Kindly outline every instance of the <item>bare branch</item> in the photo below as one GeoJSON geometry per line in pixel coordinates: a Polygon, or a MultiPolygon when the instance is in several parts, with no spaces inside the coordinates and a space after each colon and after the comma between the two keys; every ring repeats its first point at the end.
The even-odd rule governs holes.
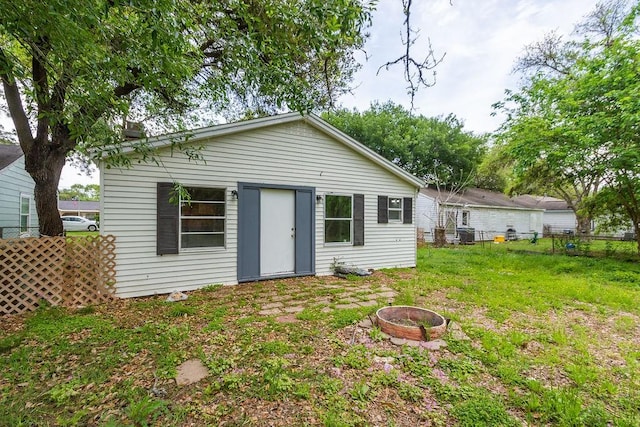
{"type": "Polygon", "coordinates": [[[609,0],[597,4],[594,10],[585,18],[584,22],[576,26],[575,32],[578,34],[594,34],[604,38],[604,41],[607,46],[611,45],[620,27],[628,14],[628,0],[609,0]]]}
{"type": "Polygon", "coordinates": [[[523,56],[517,59],[514,71],[519,72],[526,72],[532,70],[536,72],[543,71],[567,75],[572,63],[569,45],[562,40],[562,37],[555,32],[550,32],[544,36],[543,40],[526,46],[523,56]]]}
{"type": "Polygon", "coordinates": [[[405,17],[404,24],[404,29],[405,33],[402,37],[402,43],[405,47],[405,51],[403,55],[396,59],[388,62],[379,67],[377,73],[378,75],[383,68],[388,71],[391,66],[402,63],[404,68],[403,72],[405,80],[408,84],[407,91],[411,98],[411,111],[414,111],[414,105],[415,97],[420,87],[430,87],[435,85],[436,81],[436,73],[433,69],[442,62],[446,53],[439,57],[437,57],[429,39],[428,44],[427,53],[424,59],[420,61],[414,59],[411,54],[411,49],[418,39],[419,30],[414,30],[410,24],[412,0],[403,0],[403,5],[405,17]],[[431,81],[426,74],[430,71],[431,81]]]}

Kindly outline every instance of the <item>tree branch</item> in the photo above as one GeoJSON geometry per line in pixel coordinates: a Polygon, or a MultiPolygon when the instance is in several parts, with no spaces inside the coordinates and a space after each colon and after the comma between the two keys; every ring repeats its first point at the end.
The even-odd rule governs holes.
{"type": "Polygon", "coordinates": [[[32,47],[32,75],[34,87],[35,97],[38,112],[35,141],[39,144],[43,144],[47,142],[49,129],[49,122],[51,115],[50,107],[48,77],[46,68],[44,64],[48,48],[46,39],[40,38],[32,47]]]}
{"type": "Polygon", "coordinates": [[[14,125],[23,152],[29,152],[34,142],[27,114],[25,112],[17,83],[11,71],[12,67],[9,60],[1,46],[0,49],[0,79],[2,79],[5,97],[14,125]]]}
{"type": "Polygon", "coordinates": [[[404,24],[405,34],[401,43],[405,46],[405,54],[396,59],[388,62],[378,68],[377,75],[383,67],[386,71],[392,66],[402,62],[404,69],[403,71],[405,80],[408,84],[407,90],[411,98],[411,111],[414,111],[414,102],[417,92],[421,86],[428,87],[435,86],[436,71],[432,71],[432,81],[428,81],[424,73],[432,70],[444,60],[446,53],[437,59],[430,40],[428,42],[427,54],[424,60],[420,61],[415,60],[411,55],[411,48],[417,40],[418,31],[413,30],[411,26],[410,20],[412,0],[403,0],[403,5],[405,17],[404,24]],[[412,37],[414,33],[416,36],[412,37]]]}
{"type": "Polygon", "coordinates": [[[532,70],[537,71],[547,70],[563,75],[568,75],[572,63],[570,50],[567,44],[562,41],[562,37],[554,32],[552,32],[545,35],[543,40],[526,46],[525,52],[521,57],[517,59],[514,71],[521,72],[532,70]]]}

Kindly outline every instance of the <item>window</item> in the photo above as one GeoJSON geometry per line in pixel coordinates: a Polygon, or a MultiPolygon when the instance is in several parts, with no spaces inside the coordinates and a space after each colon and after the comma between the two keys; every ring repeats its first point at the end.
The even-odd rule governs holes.
{"type": "Polygon", "coordinates": [[[31,196],[20,194],[20,226],[21,232],[29,231],[28,229],[30,225],[31,219],[31,196]]]}
{"type": "Polygon", "coordinates": [[[391,222],[401,222],[403,218],[402,213],[402,198],[389,197],[388,202],[388,220],[391,222]]]}
{"type": "Polygon", "coordinates": [[[352,239],[352,196],[338,195],[329,195],[325,196],[325,243],[351,243],[352,239]]]}
{"type": "Polygon", "coordinates": [[[456,213],[452,211],[445,211],[444,213],[446,234],[452,234],[455,232],[456,226],[456,213]]]}
{"type": "Polygon", "coordinates": [[[191,201],[181,201],[180,208],[180,230],[181,248],[225,247],[225,224],[226,214],[225,195],[226,191],[223,189],[188,187],[187,190],[191,198],[191,201]]]}
{"type": "Polygon", "coordinates": [[[462,226],[469,226],[470,211],[462,211],[462,226]]]}
{"type": "Polygon", "coordinates": [[[379,195],[378,198],[378,215],[377,222],[380,224],[385,224],[391,222],[400,222],[404,224],[412,224],[413,220],[413,197],[406,197],[402,198],[379,195]]]}

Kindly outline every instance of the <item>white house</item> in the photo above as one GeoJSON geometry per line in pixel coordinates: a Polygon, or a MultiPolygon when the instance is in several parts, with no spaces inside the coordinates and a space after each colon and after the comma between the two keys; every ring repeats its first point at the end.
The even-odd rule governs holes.
{"type": "Polygon", "coordinates": [[[65,200],[58,200],[58,210],[61,216],[71,215],[74,216],[81,216],[92,220],[99,216],[100,212],[100,205],[99,201],[87,201],[65,200]]]}
{"type": "Polygon", "coordinates": [[[9,238],[27,235],[38,235],[38,219],[35,207],[34,196],[34,182],[30,175],[25,171],[24,155],[20,146],[13,144],[0,144],[0,238],[9,238]]]}
{"type": "Polygon", "coordinates": [[[468,188],[458,192],[452,192],[429,187],[425,187],[420,191],[416,205],[416,209],[418,232],[423,236],[425,241],[433,241],[434,229],[438,226],[444,226],[448,242],[460,237],[460,229],[466,229],[463,234],[470,235],[476,240],[493,240],[495,236],[501,235],[507,238],[531,238],[535,232],[542,236],[542,227],[543,209],[523,207],[503,194],[475,188],[468,188]]]}
{"type": "Polygon", "coordinates": [[[228,284],[272,278],[332,274],[332,264],[337,262],[364,268],[411,267],[416,265],[415,198],[422,182],[315,116],[291,113],[152,138],[148,143],[155,149],[158,162],[137,162],[133,148],[124,151],[133,159],[130,168],[101,168],[101,233],[116,235],[117,295],[128,297],[195,289],[210,284],[228,284]],[[191,200],[182,200],[174,191],[174,181],[187,188],[191,200]],[[190,160],[188,153],[175,147],[174,142],[198,151],[200,160],[190,160]]]}
{"type": "MultiPolygon", "coordinates": [[[[566,201],[562,199],[546,196],[523,195],[514,198],[515,201],[525,207],[538,208],[544,209],[543,221],[544,235],[568,233],[566,232],[579,233],[584,230],[578,230],[577,218],[575,213],[570,207],[566,201]]],[[[620,238],[634,240],[634,232],[632,224],[612,231],[600,232],[598,228],[598,220],[592,220],[590,226],[590,232],[597,236],[613,238],[620,238]]]]}
{"type": "Polygon", "coordinates": [[[514,198],[516,202],[524,207],[544,209],[543,220],[543,227],[545,235],[556,233],[562,233],[568,230],[575,231],[577,226],[577,222],[575,213],[570,207],[565,200],[547,196],[522,195],[514,198]]]}

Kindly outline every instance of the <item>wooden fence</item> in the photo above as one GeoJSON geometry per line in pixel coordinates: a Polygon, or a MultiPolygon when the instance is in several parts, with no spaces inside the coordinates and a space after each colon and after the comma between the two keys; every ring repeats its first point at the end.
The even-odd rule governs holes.
{"type": "Polygon", "coordinates": [[[35,309],[45,299],[49,304],[75,307],[106,302],[112,298],[115,291],[115,236],[97,236],[0,239],[0,315],[17,314],[35,309]]]}

